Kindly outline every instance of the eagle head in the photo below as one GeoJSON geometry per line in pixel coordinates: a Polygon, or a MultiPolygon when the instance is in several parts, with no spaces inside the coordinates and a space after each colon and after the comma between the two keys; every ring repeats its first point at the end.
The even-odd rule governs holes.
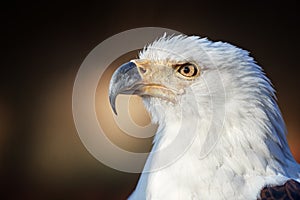
{"type": "Polygon", "coordinates": [[[248,52],[227,43],[219,42],[214,43],[206,39],[195,36],[188,37],[183,35],[171,36],[165,35],[144,48],[139,54],[139,58],[124,64],[116,70],[111,79],[109,91],[109,99],[113,110],[116,114],[115,101],[118,94],[133,94],[141,96],[143,98],[145,106],[152,116],[152,122],[162,124],[169,120],[181,120],[183,116],[188,118],[207,119],[211,121],[212,117],[224,118],[226,106],[230,107],[232,114],[234,109],[241,109],[240,103],[246,103],[250,100],[249,95],[255,102],[255,98],[260,96],[259,92],[266,90],[268,96],[273,96],[273,90],[268,81],[261,72],[261,68],[254,63],[248,52]],[[256,89],[260,86],[264,86],[259,91],[256,89]],[[218,114],[214,113],[218,107],[218,114]],[[250,90],[251,95],[247,94],[250,90]]]}

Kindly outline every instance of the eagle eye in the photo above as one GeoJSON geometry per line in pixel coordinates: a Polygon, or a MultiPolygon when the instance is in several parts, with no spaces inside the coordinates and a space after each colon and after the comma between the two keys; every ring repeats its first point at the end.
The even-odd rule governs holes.
{"type": "Polygon", "coordinates": [[[198,71],[199,71],[197,67],[194,65],[190,63],[186,63],[184,64],[179,66],[177,70],[177,72],[181,74],[183,76],[187,78],[192,78],[198,75],[198,71]]]}

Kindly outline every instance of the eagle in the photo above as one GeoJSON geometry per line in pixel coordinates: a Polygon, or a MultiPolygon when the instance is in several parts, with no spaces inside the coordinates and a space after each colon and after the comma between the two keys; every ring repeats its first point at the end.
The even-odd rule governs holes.
{"type": "Polygon", "coordinates": [[[150,114],[152,123],[158,124],[158,128],[153,141],[153,146],[134,192],[128,198],[132,200],[206,199],[300,199],[300,166],[292,155],[287,142],[285,124],[278,106],[274,88],[262,69],[250,55],[247,51],[225,42],[219,41],[215,42],[198,36],[188,36],[183,34],[171,35],[164,34],[150,44],[146,44],[135,59],[123,64],[113,73],[109,87],[109,99],[113,112],[117,114],[115,104],[118,94],[137,95],[141,97],[146,109],[150,114]]]}

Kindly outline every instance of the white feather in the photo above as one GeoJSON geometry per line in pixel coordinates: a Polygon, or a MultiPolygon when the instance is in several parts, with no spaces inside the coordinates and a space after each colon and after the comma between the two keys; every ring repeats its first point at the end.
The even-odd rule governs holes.
{"type": "MultiPolygon", "coordinates": [[[[292,156],[288,146],[285,134],[286,128],[279,109],[276,102],[273,88],[261,69],[248,54],[248,52],[227,43],[219,42],[212,42],[206,39],[193,36],[189,37],[181,36],[164,36],[146,47],[139,55],[141,59],[147,59],[162,63],[170,61],[180,62],[185,61],[197,63],[201,68],[201,75],[190,87],[186,88],[178,103],[173,104],[160,99],[147,97],[144,98],[145,105],[152,117],[153,123],[159,123],[159,127],[152,152],[168,147],[178,135],[178,131],[181,127],[188,132],[191,126],[195,126],[197,136],[191,145],[183,155],[173,163],[157,171],[142,174],[136,189],[130,198],[139,200],[146,199],[227,199],[257,199],[261,188],[267,185],[281,185],[289,178],[299,179],[300,168],[292,156]],[[206,144],[204,138],[210,138],[217,140],[216,144],[206,144]],[[200,153],[203,148],[208,148],[208,154],[201,157],[200,153]],[[210,129],[217,130],[210,135],[206,135],[210,129]]],[[[154,156],[150,156],[147,162],[148,171],[163,158],[159,153],[154,156]]]]}

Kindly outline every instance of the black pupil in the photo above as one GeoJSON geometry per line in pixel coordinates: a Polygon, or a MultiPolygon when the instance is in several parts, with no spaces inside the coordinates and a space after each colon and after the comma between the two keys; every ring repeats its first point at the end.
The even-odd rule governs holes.
{"type": "Polygon", "coordinates": [[[184,67],[183,71],[186,75],[187,74],[190,72],[190,68],[188,67],[184,67]]]}

